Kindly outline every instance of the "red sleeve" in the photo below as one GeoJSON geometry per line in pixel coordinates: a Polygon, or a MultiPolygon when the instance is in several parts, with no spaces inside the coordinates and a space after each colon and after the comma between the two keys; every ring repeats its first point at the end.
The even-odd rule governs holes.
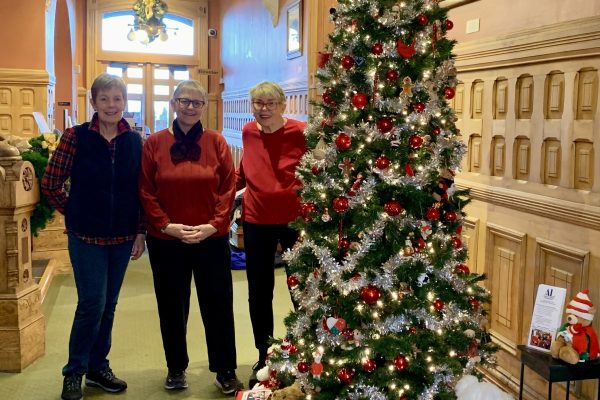
{"type": "Polygon", "coordinates": [[[245,174],[243,168],[243,154],[240,160],[239,168],[236,171],[236,191],[238,191],[242,189],[246,186],[246,179],[245,174]]]}
{"type": "Polygon", "coordinates": [[[222,135],[217,135],[218,140],[216,146],[216,150],[219,154],[220,164],[219,172],[220,180],[220,184],[216,194],[215,215],[208,223],[214,227],[220,232],[228,232],[230,223],[230,215],[233,205],[235,191],[236,175],[229,147],[222,135]]]}
{"type": "Polygon", "coordinates": [[[74,157],[76,152],[76,135],[73,128],[68,128],[61,136],[57,148],[48,163],[41,184],[41,189],[48,201],[50,205],[63,214],[64,213],[68,198],[64,185],[66,181],[70,176],[74,157]]]}
{"type": "Polygon", "coordinates": [[[147,223],[152,226],[158,231],[169,223],[170,221],[166,213],[161,208],[156,195],[157,191],[155,179],[157,168],[156,162],[154,156],[157,149],[154,148],[156,140],[145,140],[143,147],[141,170],[139,180],[139,185],[140,199],[144,212],[147,223]]]}

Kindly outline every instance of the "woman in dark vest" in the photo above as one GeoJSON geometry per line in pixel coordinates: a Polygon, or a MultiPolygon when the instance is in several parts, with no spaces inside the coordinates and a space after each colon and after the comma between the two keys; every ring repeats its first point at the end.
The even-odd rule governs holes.
{"type": "Polygon", "coordinates": [[[96,78],[91,88],[91,104],[95,111],[91,122],[66,129],[55,152],[49,162],[42,181],[42,191],[52,206],[65,215],[69,253],[78,294],[78,302],[69,342],[69,359],[62,372],[64,377],[62,395],[63,400],[82,399],[81,377],[86,374],[86,385],[100,388],[108,392],[122,392],[128,385],[113,374],[107,358],[111,345],[111,334],[116,305],[128,262],[139,258],[144,250],[145,232],[138,195],[138,178],[141,159],[142,142],[140,134],[133,131],[122,116],[127,100],[126,86],[121,78],[104,73],[96,78]],[[65,191],[66,180],[70,179],[70,190],[65,191]]]}

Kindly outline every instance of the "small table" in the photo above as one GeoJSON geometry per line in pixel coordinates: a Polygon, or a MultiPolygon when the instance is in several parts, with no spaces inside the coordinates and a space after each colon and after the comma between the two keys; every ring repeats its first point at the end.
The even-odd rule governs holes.
{"type": "MultiPolygon", "coordinates": [[[[567,382],[566,387],[566,400],[569,400],[570,392],[570,381],[574,381],[590,379],[598,379],[600,384],[600,360],[589,361],[580,363],[574,365],[566,363],[561,360],[554,359],[549,353],[534,350],[524,345],[518,345],[517,347],[520,351],[521,367],[520,376],[519,399],[522,400],[524,371],[525,365],[531,369],[549,382],[548,395],[548,400],[552,399],[552,386],[553,382],[567,382]]],[[[600,400],[600,389],[598,392],[598,400],[600,400]]]]}

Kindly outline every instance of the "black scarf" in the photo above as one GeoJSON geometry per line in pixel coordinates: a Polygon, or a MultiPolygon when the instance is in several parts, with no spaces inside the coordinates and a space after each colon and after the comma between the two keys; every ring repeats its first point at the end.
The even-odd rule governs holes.
{"type": "Polygon", "coordinates": [[[173,122],[173,131],[176,142],[171,146],[170,151],[171,159],[174,164],[187,160],[192,161],[196,161],[200,159],[201,149],[198,143],[199,139],[202,135],[203,129],[201,122],[199,121],[191,127],[187,134],[182,131],[178,123],[177,118],[173,122]]]}

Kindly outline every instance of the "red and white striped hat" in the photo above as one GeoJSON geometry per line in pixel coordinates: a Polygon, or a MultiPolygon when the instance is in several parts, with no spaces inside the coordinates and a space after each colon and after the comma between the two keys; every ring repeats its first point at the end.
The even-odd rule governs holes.
{"type": "Polygon", "coordinates": [[[583,318],[587,320],[593,320],[595,311],[593,308],[593,304],[590,300],[588,295],[590,290],[585,289],[580,292],[577,295],[574,299],[570,301],[566,308],[566,313],[571,314],[583,318]]]}

